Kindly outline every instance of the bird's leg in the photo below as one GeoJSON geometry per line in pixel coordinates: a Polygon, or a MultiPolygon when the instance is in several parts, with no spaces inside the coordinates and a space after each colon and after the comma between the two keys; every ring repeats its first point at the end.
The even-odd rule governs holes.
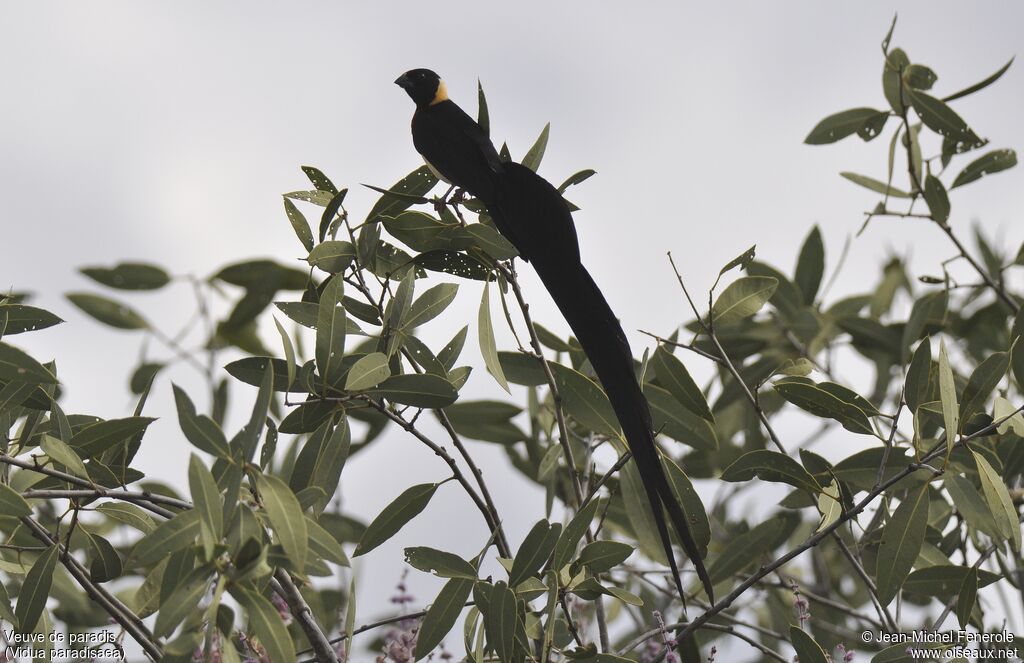
{"type": "Polygon", "coordinates": [[[452,184],[441,198],[434,200],[435,211],[440,215],[443,209],[448,203],[448,198],[456,188],[456,185],[452,184]]]}

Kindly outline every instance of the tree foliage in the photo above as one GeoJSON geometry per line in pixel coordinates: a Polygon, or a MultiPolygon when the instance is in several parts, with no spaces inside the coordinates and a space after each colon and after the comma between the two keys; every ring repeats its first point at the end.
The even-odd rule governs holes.
{"type": "MultiPolygon", "coordinates": [[[[70,303],[102,324],[145,337],[164,350],[146,352],[128,382],[138,401],[132,416],[107,420],[63,411],[58,363],[41,361],[18,348],[18,337],[63,322],[15,293],[0,299],[0,533],[0,617],[21,634],[115,628],[153,660],[340,660],[361,640],[395,661],[419,660],[445,642],[472,661],[651,660],[671,646],[687,661],[702,660],[725,639],[775,660],[822,661],[861,649],[880,661],[911,660],[905,646],[860,635],[948,629],[950,619],[980,634],[1000,628],[1004,617],[993,591],[1021,591],[1020,487],[1024,478],[1024,316],[1009,277],[1024,259],[962,222],[954,191],[1016,165],[1014,150],[991,147],[951,103],[995,83],[1010,65],[958,92],[937,92],[938,74],[891,45],[892,28],[882,44],[882,104],[832,113],[809,131],[807,144],[826,145],[856,135],[867,143],[889,133],[886,166],[878,174],[840,173],[878,200],[863,223],[899,218],[948,237],[952,256],[913,279],[902,258],[893,257],[863,292],[834,299],[828,286],[844,260],[827,259],[822,229],[811,228],[789,273],[760,261],[753,246],[723,267],[707,297],[694,297],[677,274],[679,326],[653,339],[636,364],[672,479],[721,598],[710,606],[696,581],[685,613],[674,598],[651,514],[611,407],[578,344],[533,321],[517,278],[514,251],[475,200],[428,198],[437,181],[423,166],[386,188],[365,216],[349,212],[346,193],[317,168],[303,167],[312,188],[284,194],[285,215],[309,263],[301,268],[266,259],[229,264],[207,278],[175,277],[159,266],[129,262],[80,270],[103,289],[67,294],[70,303]],[[470,553],[408,545],[407,566],[446,580],[424,607],[375,624],[357,611],[349,556],[369,555],[420,515],[440,489],[462,493],[466,518],[479,518],[489,534],[470,553]],[[372,521],[361,524],[334,501],[349,456],[372,446],[385,434],[407,436],[435,466],[438,480],[401,489],[372,521]],[[172,363],[190,364],[206,379],[206,398],[173,387],[181,444],[193,448],[186,478],[147,478],[132,465],[152,419],[145,415],[152,386],[172,363]],[[513,469],[547,493],[547,510],[521,540],[504,530],[502,512],[465,440],[499,444],[513,469]],[[160,292],[176,286],[196,293],[196,318],[181,331],[162,330],[118,298],[117,290],[160,292]],[[468,380],[476,368],[509,394],[500,400],[474,400],[468,380]],[[478,317],[467,326],[447,313],[453,300],[481,293],[478,317]],[[247,402],[244,426],[226,430],[228,399],[247,402]],[[197,326],[207,333],[202,348],[185,348],[179,340],[197,326]],[[479,344],[483,367],[462,359],[468,338],[479,344]],[[752,495],[772,504],[753,512],[735,507],[752,495]],[[426,327],[452,339],[443,345],[424,342],[426,327]],[[484,575],[480,565],[496,558],[504,573],[484,575]],[[222,315],[210,303],[223,296],[233,303],[222,315]],[[514,331],[517,349],[504,344],[503,325],[514,331]],[[710,503],[701,486],[720,485],[710,503]]],[[[536,170],[549,143],[546,126],[522,160],[536,170]]],[[[565,179],[564,194],[595,173],[586,169],[565,179]]],[[[481,120],[488,109],[480,88],[481,120]]]]}

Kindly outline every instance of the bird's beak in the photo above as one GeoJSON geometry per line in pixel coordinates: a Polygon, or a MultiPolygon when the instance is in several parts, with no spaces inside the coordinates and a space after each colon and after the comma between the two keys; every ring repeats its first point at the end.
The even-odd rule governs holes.
{"type": "Polygon", "coordinates": [[[410,79],[404,73],[393,82],[404,89],[408,89],[408,87],[411,83],[410,79]]]}

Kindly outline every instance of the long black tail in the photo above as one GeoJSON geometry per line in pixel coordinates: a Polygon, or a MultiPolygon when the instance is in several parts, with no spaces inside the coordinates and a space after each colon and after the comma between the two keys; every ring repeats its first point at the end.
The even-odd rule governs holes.
{"type": "Polygon", "coordinates": [[[647,402],[636,380],[631,350],[619,322],[596,284],[581,262],[534,260],[534,267],[583,348],[609,398],[626,438],[652,507],[655,521],[681,598],[684,593],[664,516],[667,512],[711,602],[714,602],[712,585],[699,553],[685,515],[673,491],[659,458],[653,435],[651,417],[647,402]]]}
{"type": "Polygon", "coordinates": [[[685,605],[685,596],[664,515],[666,510],[686,552],[694,566],[709,598],[713,602],[713,589],[685,515],[672,489],[658,455],[648,405],[634,374],[632,353],[619,322],[596,284],[581,262],[574,223],[569,209],[561,195],[549,182],[521,164],[508,162],[497,176],[491,198],[484,201],[497,227],[517,248],[524,259],[531,262],[582,346],[607,394],[622,428],[650,502],[658,531],[673,573],[677,588],[685,605]]]}

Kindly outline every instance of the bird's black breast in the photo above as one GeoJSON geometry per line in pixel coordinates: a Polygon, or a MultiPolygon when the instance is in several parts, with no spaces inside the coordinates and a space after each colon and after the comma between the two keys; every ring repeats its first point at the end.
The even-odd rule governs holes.
{"type": "Polygon", "coordinates": [[[477,123],[452,101],[444,101],[437,104],[418,108],[412,119],[412,133],[415,147],[428,163],[446,179],[469,192],[486,203],[493,198],[496,177],[503,169],[501,160],[489,139],[477,123]]]}

